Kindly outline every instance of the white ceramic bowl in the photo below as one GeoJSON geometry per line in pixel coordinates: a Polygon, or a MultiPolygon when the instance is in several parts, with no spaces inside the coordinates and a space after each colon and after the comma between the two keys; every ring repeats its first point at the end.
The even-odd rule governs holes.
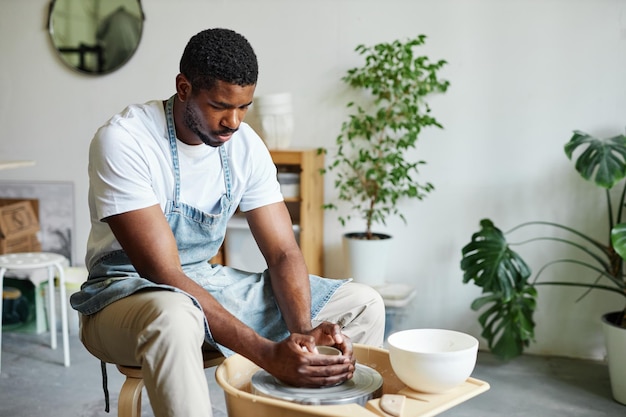
{"type": "Polygon", "coordinates": [[[471,375],[476,363],[478,348],[478,340],[472,336],[461,332],[442,329],[413,329],[393,333],[388,339],[390,361],[393,369],[398,378],[411,389],[428,393],[442,393],[461,385],[471,375]]]}

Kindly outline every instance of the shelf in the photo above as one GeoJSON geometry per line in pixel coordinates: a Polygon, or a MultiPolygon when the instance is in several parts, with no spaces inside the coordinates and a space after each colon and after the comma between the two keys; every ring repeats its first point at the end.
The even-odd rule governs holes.
{"type": "MultiPolygon", "coordinates": [[[[324,163],[324,156],[317,153],[316,149],[294,150],[269,150],[278,171],[299,172],[299,196],[284,198],[294,226],[294,232],[298,232],[298,241],[309,273],[323,276],[323,199],[324,195],[323,180],[320,170],[324,163]]],[[[218,255],[210,262],[228,264],[228,254],[223,245],[218,255]]],[[[241,220],[245,223],[245,219],[235,219],[236,215],[229,223],[230,227],[243,227],[241,220]]]]}
{"type": "Polygon", "coordinates": [[[0,170],[4,170],[17,168],[29,166],[33,166],[35,165],[35,161],[29,160],[18,160],[14,161],[0,161],[0,170]]]}

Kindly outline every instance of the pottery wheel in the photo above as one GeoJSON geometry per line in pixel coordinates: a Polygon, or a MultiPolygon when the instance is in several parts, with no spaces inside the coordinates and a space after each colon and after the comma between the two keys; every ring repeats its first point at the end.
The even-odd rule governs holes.
{"type": "Polygon", "coordinates": [[[323,405],[357,403],[363,406],[371,399],[379,397],[382,393],[383,378],[378,372],[371,368],[357,363],[353,378],[339,385],[329,387],[311,388],[301,388],[285,384],[274,377],[264,370],[257,371],[251,378],[252,394],[308,405],[323,405]]]}

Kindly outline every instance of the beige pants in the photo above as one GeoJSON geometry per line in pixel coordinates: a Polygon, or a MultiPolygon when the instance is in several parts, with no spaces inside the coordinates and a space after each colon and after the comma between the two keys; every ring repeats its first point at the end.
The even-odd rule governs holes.
{"type": "MultiPolygon", "coordinates": [[[[207,382],[203,367],[201,347],[204,341],[203,314],[186,295],[168,291],[142,291],[113,303],[97,313],[89,316],[82,316],[80,337],[88,351],[105,362],[131,366],[141,366],[147,392],[156,417],[208,417],[212,415],[207,382]]],[[[379,294],[368,286],[350,282],[340,287],[315,319],[312,325],[317,325],[321,320],[341,324],[344,333],[354,342],[382,347],[384,334],[385,314],[383,301],[379,294]]]]}

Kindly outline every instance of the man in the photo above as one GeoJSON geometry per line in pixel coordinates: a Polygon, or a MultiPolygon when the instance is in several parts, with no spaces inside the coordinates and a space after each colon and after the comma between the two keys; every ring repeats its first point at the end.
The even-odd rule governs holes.
{"type": "Polygon", "coordinates": [[[243,120],[253,99],[258,74],[256,55],[247,40],[231,30],[210,29],[193,36],[184,50],[176,80],[176,94],[166,101],[154,101],[128,107],[98,130],[91,144],[89,158],[91,230],[86,257],[89,279],[72,299],[72,306],[81,313],[81,339],[88,350],[104,362],[140,366],[155,416],[210,416],[211,409],[201,350],[204,343],[227,355],[238,352],[281,380],[297,386],[317,387],[335,385],[351,378],[355,369],[351,341],[382,346],[384,326],[384,308],[381,297],[367,286],[341,280],[324,279],[307,273],[276,178],[276,169],[263,142],[243,120]],[[228,221],[238,206],[244,214],[269,268],[262,273],[248,273],[208,262],[222,245],[228,221]],[[318,355],[316,345],[333,345],[342,350],[343,356],[318,355]]]}

